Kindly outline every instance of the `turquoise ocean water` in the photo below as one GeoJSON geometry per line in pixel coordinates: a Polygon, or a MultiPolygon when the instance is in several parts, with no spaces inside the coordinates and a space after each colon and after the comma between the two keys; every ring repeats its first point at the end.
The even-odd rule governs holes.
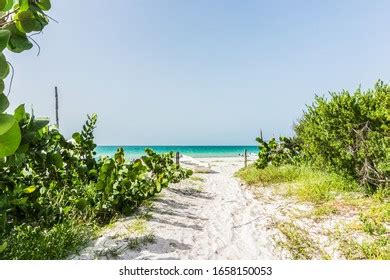
{"type": "Polygon", "coordinates": [[[123,147],[127,158],[133,159],[138,158],[143,155],[145,148],[150,148],[159,153],[164,153],[172,151],[175,152],[179,152],[188,156],[201,158],[202,157],[233,157],[243,155],[245,149],[250,153],[258,153],[258,146],[99,146],[96,148],[97,156],[113,155],[119,147],[123,147]]]}

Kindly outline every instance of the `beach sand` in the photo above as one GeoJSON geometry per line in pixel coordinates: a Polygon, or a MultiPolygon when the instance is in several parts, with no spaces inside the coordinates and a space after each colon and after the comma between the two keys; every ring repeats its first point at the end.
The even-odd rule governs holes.
{"type": "Polygon", "coordinates": [[[267,203],[256,198],[253,192],[243,185],[233,174],[244,166],[243,157],[233,158],[203,158],[199,161],[210,163],[213,173],[195,173],[192,177],[178,184],[173,184],[154,199],[153,204],[132,217],[122,219],[103,231],[100,237],[83,250],[76,256],[70,258],[75,259],[220,259],[248,260],[261,259],[280,259],[285,257],[275,251],[275,230],[270,225],[274,217],[280,213],[279,208],[288,203],[277,199],[267,199],[267,203]]]}

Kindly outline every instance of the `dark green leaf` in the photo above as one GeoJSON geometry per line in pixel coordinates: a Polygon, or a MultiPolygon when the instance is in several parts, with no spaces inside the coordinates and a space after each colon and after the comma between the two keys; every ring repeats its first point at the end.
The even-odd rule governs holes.
{"type": "Polygon", "coordinates": [[[13,4],[13,0],[0,0],[0,11],[8,11],[12,8],[13,4]]]}
{"type": "Polygon", "coordinates": [[[9,103],[8,99],[4,94],[0,93],[0,113],[2,113],[9,107],[9,103]]]}
{"type": "Polygon", "coordinates": [[[12,116],[2,114],[0,117],[0,158],[8,156],[13,154],[18,148],[21,141],[21,134],[20,130],[19,125],[16,121],[12,116]]]}
{"type": "Polygon", "coordinates": [[[29,0],[19,0],[19,7],[20,11],[27,11],[29,8],[29,0]]]}
{"type": "Polygon", "coordinates": [[[10,39],[11,33],[9,30],[3,29],[5,30],[0,30],[0,52],[1,52],[7,47],[9,39],[10,39]]]}
{"type": "Polygon", "coordinates": [[[14,117],[17,122],[19,122],[24,119],[26,115],[25,111],[25,107],[23,103],[22,105],[18,106],[15,110],[14,113],[14,117]]]}
{"type": "Polygon", "coordinates": [[[0,54],[0,79],[3,79],[7,77],[9,73],[9,66],[7,61],[4,55],[2,54],[0,54]]]}
{"type": "Polygon", "coordinates": [[[42,10],[47,11],[51,9],[51,4],[50,0],[40,0],[37,4],[37,6],[41,8],[42,10]]]}

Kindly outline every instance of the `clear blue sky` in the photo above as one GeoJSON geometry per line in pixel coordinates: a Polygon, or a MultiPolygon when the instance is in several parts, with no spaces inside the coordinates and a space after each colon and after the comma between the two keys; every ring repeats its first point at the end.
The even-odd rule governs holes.
{"type": "Polygon", "coordinates": [[[292,133],[292,125],[299,117],[306,104],[311,102],[315,95],[343,89],[354,90],[360,85],[365,89],[373,86],[377,78],[389,83],[390,73],[390,1],[287,1],[125,0],[107,1],[85,0],[52,0],[53,8],[50,15],[58,20],[59,24],[52,22],[42,35],[35,37],[42,49],[38,58],[35,50],[18,55],[6,54],[16,69],[13,89],[10,99],[13,104],[26,103],[27,109],[33,104],[36,115],[54,117],[53,87],[58,84],[60,91],[60,114],[61,130],[67,135],[81,128],[87,113],[96,112],[99,117],[96,139],[99,144],[160,145],[175,144],[252,144],[260,129],[268,136],[292,133]]]}

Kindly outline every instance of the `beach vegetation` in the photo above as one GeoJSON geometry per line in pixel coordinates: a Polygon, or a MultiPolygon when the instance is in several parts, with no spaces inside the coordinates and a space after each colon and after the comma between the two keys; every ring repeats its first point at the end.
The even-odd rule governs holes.
{"type": "Polygon", "coordinates": [[[292,137],[281,137],[277,141],[274,137],[267,141],[261,137],[257,138],[259,145],[259,158],[256,163],[257,168],[262,169],[268,166],[297,165],[308,165],[314,168],[327,171],[355,180],[369,192],[374,192],[380,188],[389,186],[390,178],[390,86],[378,80],[373,90],[362,91],[359,87],[353,94],[346,91],[330,93],[330,98],[316,96],[312,105],[308,106],[302,117],[294,127],[296,134],[292,137]]]}
{"type": "MultiPolygon", "coordinates": [[[[49,119],[36,117],[33,113],[27,113],[23,104],[19,106],[12,112],[7,112],[10,104],[8,96],[4,94],[5,85],[4,80],[12,69],[2,53],[0,59],[0,259],[62,259],[93,237],[94,228],[110,222],[119,215],[128,215],[149,199],[159,193],[171,183],[178,182],[189,177],[192,173],[175,164],[173,153],[158,154],[150,149],[145,150],[146,155],[134,161],[126,160],[123,148],[118,149],[113,157],[96,158],[95,145],[93,132],[98,118],[95,114],[89,116],[81,131],[74,133],[69,141],[62,135],[57,127],[49,124],[49,119]]],[[[0,23],[0,53],[6,49],[18,53],[32,48],[34,41],[29,34],[33,32],[40,32],[48,23],[50,18],[46,13],[51,7],[50,0],[0,1],[0,9],[2,16],[0,23]]]]}
{"type": "MultiPolygon", "coordinates": [[[[299,202],[310,203],[314,209],[300,217],[318,221],[329,216],[346,216],[353,217],[334,239],[338,242],[339,250],[346,259],[389,259],[389,237],[390,211],[389,207],[390,157],[390,86],[378,81],[373,89],[363,91],[359,88],[353,94],[346,91],[330,94],[330,98],[316,96],[312,105],[308,106],[302,117],[294,127],[295,135],[291,137],[272,138],[266,142],[262,137],[257,138],[259,145],[259,157],[256,163],[236,173],[247,185],[269,187],[276,186],[279,194],[294,198],[299,202]],[[344,239],[348,235],[356,235],[361,238],[344,239]]],[[[294,258],[310,258],[310,243],[301,231],[297,230],[296,225],[283,224],[277,228],[285,237],[286,241],[278,244],[289,250],[294,258]],[[301,244],[304,248],[295,246],[294,244],[301,244]]]]}
{"type": "Polygon", "coordinates": [[[310,235],[306,230],[299,227],[295,224],[290,222],[281,223],[281,222],[276,223],[276,228],[281,232],[282,237],[276,241],[277,246],[286,251],[291,255],[292,259],[304,260],[317,259],[330,259],[329,255],[314,241],[310,235]]]}

